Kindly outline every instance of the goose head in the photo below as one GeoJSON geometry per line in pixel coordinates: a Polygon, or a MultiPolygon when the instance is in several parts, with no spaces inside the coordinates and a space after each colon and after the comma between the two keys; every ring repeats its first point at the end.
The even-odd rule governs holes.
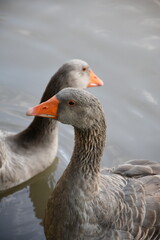
{"type": "Polygon", "coordinates": [[[65,124],[68,124],[73,126],[77,128],[87,129],[88,128],[92,128],[93,125],[98,124],[99,121],[102,116],[102,112],[103,112],[101,105],[97,98],[85,90],[72,88],[67,88],[62,90],[54,96],[47,101],[44,102],[34,107],[29,109],[26,114],[29,116],[35,116],[51,118],[55,119],[65,124]]]}
{"type": "Polygon", "coordinates": [[[82,88],[101,86],[103,85],[103,81],[98,77],[96,75],[85,61],[78,59],[72,59],[61,66],[56,73],[52,76],[41,99],[41,103],[47,100],[64,88],[66,88],[70,87],[84,89],[82,88]]]}
{"type": "Polygon", "coordinates": [[[91,87],[102,86],[103,84],[102,80],[98,77],[96,75],[85,61],[78,59],[73,59],[69,61],[62,65],[62,67],[58,70],[57,75],[61,76],[63,78],[65,75],[66,77],[66,81],[63,81],[66,86],[63,86],[63,88],[65,87],[84,88],[91,87]]]}

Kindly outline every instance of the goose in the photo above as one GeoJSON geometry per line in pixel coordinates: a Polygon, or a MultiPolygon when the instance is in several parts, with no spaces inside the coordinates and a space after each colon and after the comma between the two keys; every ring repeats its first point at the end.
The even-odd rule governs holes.
{"type": "MultiPolygon", "coordinates": [[[[29,126],[23,131],[17,134],[1,133],[0,140],[0,190],[5,190],[15,186],[24,182],[41,172],[52,164],[57,152],[58,136],[58,128],[57,121],[52,119],[42,118],[35,117],[29,126]]],[[[86,62],[79,59],[74,59],[67,62],[53,75],[46,88],[41,99],[41,102],[46,101],[62,89],[69,87],[82,88],[100,86],[104,84],[94,73],[86,62]]]]}
{"type": "Polygon", "coordinates": [[[62,90],[49,100],[28,110],[27,115],[40,116],[56,119],[62,123],[74,126],[75,137],[74,150],[70,161],[67,167],[57,183],[48,201],[45,213],[44,222],[44,229],[47,240],[149,240],[160,240],[160,163],[153,162],[145,160],[133,160],[116,168],[107,168],[100,170],[100,162],[105,144],[106,130],[106,126],[104,114],[102,107],[98,99],[86,91],[81,89],[68,88],[62,90]]]}

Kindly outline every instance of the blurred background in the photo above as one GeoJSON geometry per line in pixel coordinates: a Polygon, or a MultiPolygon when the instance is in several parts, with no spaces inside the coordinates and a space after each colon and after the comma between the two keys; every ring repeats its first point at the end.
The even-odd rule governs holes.
{"type": "MultiPolygon", "coordinates": [[[[27,127],[32,119],[25,116],[26,109],[38,103],[50,78],[64,62],[74,58],[79,58],[86,61],[97,75],[105,82],[103,87],[88,89],[98,97],[103,105],[107,120],[107,142],[101,166],[112,167],[131,159],[147,159],[160,162],[160,51],[160,0],[88,0],[84,1],[68,0],[36,0],[32,1],[18,0],[1,0],[0,6],[0,129],[5,131],[16,132],[20,131],[27,127]]],[[[60,125],[58,154],[56,159],[51,167],[26,183],[4,193],[0,193],[0,240],[26,240],[45,239],[42,222],[46,202],[56,183],[66,167],[71,156],[73,144],[73,130],[71,126],[60,125]]]]}

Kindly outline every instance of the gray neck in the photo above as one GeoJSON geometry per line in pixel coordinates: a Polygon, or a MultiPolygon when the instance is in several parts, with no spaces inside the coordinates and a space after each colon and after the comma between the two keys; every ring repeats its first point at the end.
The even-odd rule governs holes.
{"type": "Polygon", "coordinates": [[[99,174],[100,168],[100,163],[105,143],[106,131],[106,127],[104,118],[102,118],[101,122],[97,122],[91,129],[81,129],[75,128],[75,144],[73,154],[71,160],[71,166],[77,169],[77,171],[81,174],[86,178],[89,176],[96,176],[99,174]]]}
{"type": "Polygon", "coordinates": [[[106,130],[105,121],[102,117],[101,122],[97,122],[95,126],[90,129],[81,129],[75,128],[75,144],[73,154],[71,158],[70,162],[68,166],[60,179],[56,188],[59,193],[61,194],[62,189],[65,189],[64,194],[66,194],[69,199],[70,196],[73,200],[73,194],[75,198],[85,196],[85,198],[93,196],[93,192],[97,192],[99,188],[100,172],[100,163],[105,143],[106,130]],[[84,193],[81,195],[82,191],[84,193]]]}

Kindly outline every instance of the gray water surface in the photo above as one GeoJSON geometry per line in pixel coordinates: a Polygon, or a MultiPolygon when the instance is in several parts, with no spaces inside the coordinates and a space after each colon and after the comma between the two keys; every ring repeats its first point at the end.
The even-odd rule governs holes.
{"type": "MultiPolygon", "coordinates": [[[[32,119],[25,116],[26,109],[38,103],[50,78],[65,61],[74,58],[79,58],[88,62],[93,70],[104,82],[104,86],[100,88],[93,88],[88,90],[100,99],[103,105],[107,120],[107,142],[101,166],[114,166],[131,159],[147,159],[160,162],[160,40],[160,0],[102,0],[70,1],[37,0],[33,1],[3,0],[0,4],[0,122],[0,129],[12,132],[18,132],[28,126],[32,119]]],[[[42,222],[46,202],[55,185],[68,163],[71,155],[73,144],[73,127],[61,125],[59,133],[59,146],[57,158],[51,167],[26,183],[0,195],[0,240],[7,240],[41,240],[45,239],[42,222]]]]}

